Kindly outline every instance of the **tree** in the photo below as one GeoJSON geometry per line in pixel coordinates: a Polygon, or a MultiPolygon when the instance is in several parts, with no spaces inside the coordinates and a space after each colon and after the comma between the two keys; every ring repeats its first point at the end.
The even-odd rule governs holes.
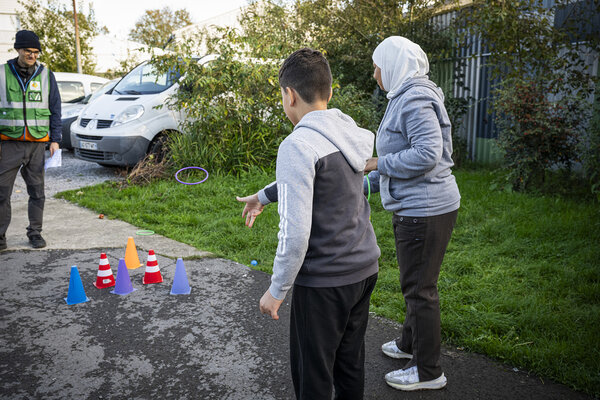
{"type": "Polygon", "coordinates": [[[177,10],[173,12],[168,6],[162,9],[146,10],[145,14],[137,21],[134,28],[129,32],[129,38],[133,40],[147,45],[151,47],[157,47],[161,48],[165,46],[174,30],[193,24],[189,12],[185,9],[177,10]]]}
{"type": "Polygon", "coordinates": [[[270,58],[284,58],[294,50],[304,46],[309,46],[323,51],[329,60],[333,74],[345,85],[352,84],[366,93],[371,93],[376,85],[372,77],[373,71],[371,56],[377,45],[388,36],[397,35],[404,36],[420,44],[429,57],[432,66],[452,56],[452,37],[449,30],[431,22],[431,18],[435,13],[437,3],[430,0],[312,0],[298,1],[292,4],[276,1],[256,2],[250,5],[240,19],[246,42],[255,49],[255,55],[270,58]]]}
{"type": "Polygon", "coordinates": [[[579,161],[578,142],[584,139],[592,113],[590,97],[597,84],[597,77],[593,76],[591,69],[584,68],[584,54],[597,55],[600,49],[600,41],[596,31],[583,29],[576,31],[578,27],[592,26],[587,19],[600,13],[600,5],[582,2],[587,9],[575,10],[571,9],[562,27],[557,27],[553,19],[570,4],[568,0],[557,0],[552,8],[547,8],[537,0],[506,1],[500,0],[477,0],[468,8],[464,9],[460,16],[467,35],[479,35],[486,52],[490,53],[487,66],[499,83],[493,87],[493,105],[499,130],[499,145],[504,152],[505,164],[509,170],[508,177],[515,190],[543,189],[548,174],[559,168],[570,174],[572,164],[579,161]]]}
{"type": "MultiPolygon", "coordinates": [[[[42,55],[39,60],[54,71],[67,72],[77,72],[76,50],[73,11],[62,4],[57,0],[48,0],[47,9],[41,0],[18,0],[24,9],[16,11],[23,29],[32,30],[39,36],[42,47],[42,55]]],[[[99,28],[92,6],[90,5],[88,15],[78,12],[78,21],[83,73],[93,74],[95,70],[95,62],[92,51],[91,40],[106,28],[99,28]]]]}
{"type": "Polygon", "coordinates": [[[380,41],[391,34],[401,34],[421,43],[425,43],[431,59],[436,60],[448,53],[452,43],[430,23],[431,10],[427,0],[401,1],[401,8],[395,0],[305,0],[294,2],[253,2],[240,17],[241,30],[224,28],[202,33],[198,38],[207,48],[209,53],[220,54],[219,58],[207,67],[200,67],[192,58],[200,47],[198,42],[190,39],[174,43],[169,54],[152,58],[155,65],[162,71],[177,70],[186,72],[180,83],[182,89],[175,94],[171,106],[189,116],[179,129],[187,134],[174,136],[171,152],[175,165],[203,164],[225,173],[236,173],[253,168],[273,168],[278,145],[291,128],[280,105],[280,93],[277,75],[282,60],[295,50],[307,46],[322,50],[328,58],[334,75],[333,96],[330,106],[339,108],[354,118],[359,125],[376,131],[383,109],[370,98],[376,85],[373,77],[372,52],[380,41]]]}

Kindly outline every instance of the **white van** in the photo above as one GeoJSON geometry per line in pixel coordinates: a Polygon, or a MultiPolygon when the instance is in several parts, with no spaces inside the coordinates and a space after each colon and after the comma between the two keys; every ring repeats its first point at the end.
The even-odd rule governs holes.
{"type": "MultiPolygon", "coordinates": [[[[178,131],[181,114],[167,107],[168,99],[178,88],[179,73],[172,71],[159,75],[151,64],[144,62],[136,67],[121,79],[113,89],[86,107],[71,127],[71,141],[76,158],[109,166],[133,166],[150,153],[160,153],[164,138],[170,133],[178,131]]],[[[214,56],[206,56],[198,61],[203,64],[215,58],[214,56]]]]}
{"type": "Polygon", "coordinates": [[[80,102],[74,103],[62,103],[61,111],[62,133],[62,141],[59,146],[63,149],[72,149],[70,133],[70,128],[72,124],[77,118],[85,107],[88,104],[114,87],[120,78],[118,78],[105,83],[91,94],[86,95],[80,102]]]}

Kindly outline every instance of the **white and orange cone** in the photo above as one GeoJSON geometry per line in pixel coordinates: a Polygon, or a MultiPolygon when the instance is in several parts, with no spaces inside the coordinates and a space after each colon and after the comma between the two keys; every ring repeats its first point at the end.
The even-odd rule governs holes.
{"type": "Polygon", "coordinates": [[[150,248],[147,260],[145,274],[143,278],[143,284],[159,283],[164,282],[159,268],[157,259],[153,250],[150,248]]]}
{"type": "Polygon", "coordinates": [[[101,253],[98,272],[96,281],[93,285],[99,289],[115,286],[115,279],[108,261],[107,257],[105,253],[101,253]]]}

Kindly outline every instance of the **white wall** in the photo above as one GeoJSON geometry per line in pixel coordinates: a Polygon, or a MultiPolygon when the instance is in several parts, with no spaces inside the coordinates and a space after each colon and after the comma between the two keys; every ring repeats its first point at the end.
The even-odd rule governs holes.
{"type": "Polygon", "coordinates": [[[0,0],[0,63],[4,63],[9,59],[15,58],[17,55],[13,47],[16,32],[20,29],[20,24],[17,17],[16,10],[18,6],[17,0],[0,0]]]}
{"type": "MultiPolygon", "coordinates": [[[[110,69],[114,71],[120,69],[120,62],[128,59],[132,59],[141,62],[150,58],[150,53],[139,50],[148,46],[133,41],[118,39],[117,37],[109,35],[99,35],[92,40],[93,53],[96,60],[96,73],[103,73],[110,69]]],[[[163,54],[162,50],[158,49],[154,49],[155,54],[163,54]]]]}
{"type": "MultiPolygon", "coordinates": [[[[199,22],[195,24],[182,28],[173,32],[176,41],[184,41],[189,38],[192,38],[196,33],[206,29],[209,33],[214,33],[217,27],[230,27],[239,29],[240,25],[238,20],[243,11],[244,8],[238,8],[199,22]]],[[[199,50],[198,48],[199,54],[205,54],[206,50],[206,46],[203,42],[199,50]]]]}

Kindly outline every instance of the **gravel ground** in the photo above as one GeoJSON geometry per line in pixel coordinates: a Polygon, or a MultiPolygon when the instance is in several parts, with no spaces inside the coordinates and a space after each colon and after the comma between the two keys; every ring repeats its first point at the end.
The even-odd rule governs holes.
{"type": "MultiPolygon", "coordinates": [[[[116,180],[118,177],[117,172],[120,171],[116,168],[103,167],[96,163],[76,159],[73,152],[63,149],[62,152],[62,166],[46,170],[45,183],[45,190],[46,198],[53,197],[56,193],[64,191],[97,184],[109,180],[116,180]]],[[[15,182],[11,201],[28,199],[27,189],[24,181],[19,173],[15,182]]],[[[49,158],[49,151],[46,151],[46,157],[49,158]]]]}

